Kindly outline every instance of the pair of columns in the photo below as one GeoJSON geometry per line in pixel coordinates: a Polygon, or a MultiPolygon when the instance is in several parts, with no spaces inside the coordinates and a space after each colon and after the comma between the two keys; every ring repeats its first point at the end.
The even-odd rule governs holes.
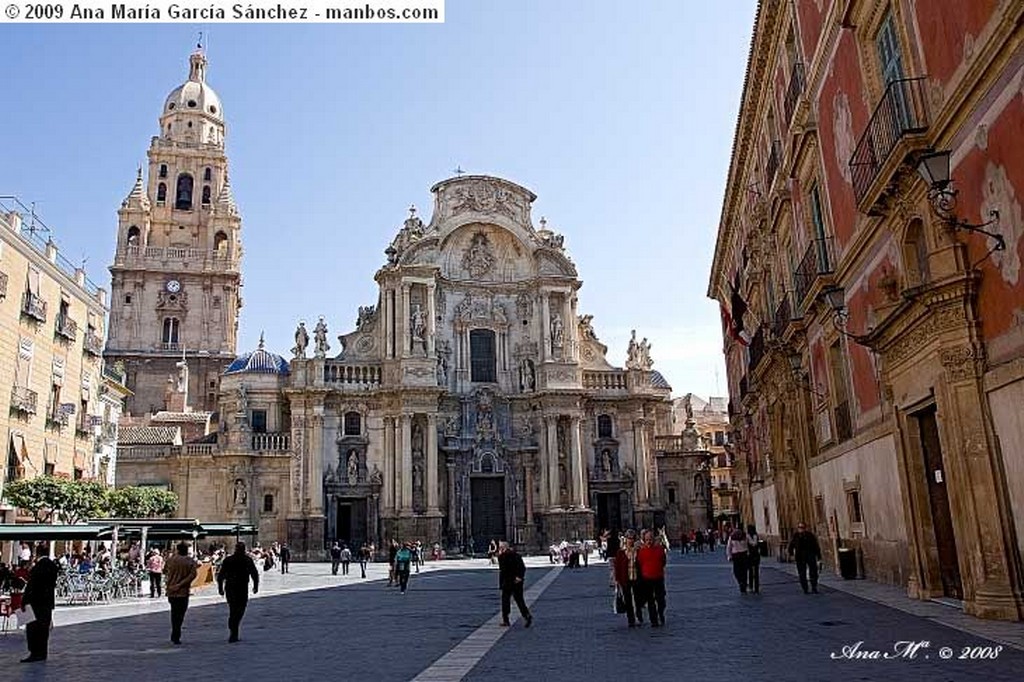
{"type": "Polygon", "coordinates": [[[385,289],[382,299],[383,308],[381,316],[384,322],[385,348],[387,358],[410,357],[413,353],[413,344],[411,324],[412,309],[411,298],[411,290],[414,283],[426,286],[426,313],[427,330],[425,342],[426,356],[431,359],[436,353],[436,285],[433,280],[419,279],[402,279],[400,289],[400,300],[398,296],[399,289],[385,289]]]}
{"type": "MultiPolygon", "coordinates": [[[[413,493],[412,426],[413,414],[406,413],[396,417],[384,417],[384,487],[382,495],[383,507],[388,510],[394,510],[400,515],[411,515],[413,511],[413,493]]],[[[438,513],[438,465],[437,418],[435,414],[426,414],[425,477],[424,483],[427,509],[427,513],[438,513]]]]}
{"type": "Polygon", "coordinates": [[[546,362],[558,360],[575,361],[577,347],[576,338],[577,328],[576,299],[571,290],[553,290],[541,289],[542,330],[543,346],[541,353],[541,360],[546,362]],[[551,293],[563,293],[562,305],[559,313],[562,321],[563,333],[561,356],[557,356],[553,347],[554,340],[552,335],[551,326],[553,312],[551,308],[551,293]]]}
{"type": "MultiPolygon", "coordinates": [[[[541,468],[542,486],[542,500],[546,501],[548,508],[553,509],[561,507],[561,479],[559,465],[558,438],[557,434],[559,415],[546,415],[544,419],[545,438],[543,442],[544,461],[541,468]]],[[[574,416],[569,418],[569,451],[567,455],[567,486],[569,493],[569,505],[581,508],[586,506],[587,494],[585,473],[586,467],[583,455],[581,432],[581,418],[574,416]]]]}

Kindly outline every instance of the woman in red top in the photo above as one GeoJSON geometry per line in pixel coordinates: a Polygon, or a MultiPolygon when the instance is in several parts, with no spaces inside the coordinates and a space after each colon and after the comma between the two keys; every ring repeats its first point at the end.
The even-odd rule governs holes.
{"type": "Polygon", "coordinates": [[[636,532],[630,529],[625,536],[625,545],[619,549],[614,558],[614,568],[615,580],[621,591],[630,628],[643,623],[643,593],[637,561],[636,532]]]}
{"type": "Polygon", "coordinates": [[[643,591],[648,607],[652,627],[664,626],[665,618],[666,599],[665,588],[665,567],[667,563],[667,556],[664,546],[654,541],[652,531],[644,530],[642,534],[642,544],[637,554],[643,591]]]}

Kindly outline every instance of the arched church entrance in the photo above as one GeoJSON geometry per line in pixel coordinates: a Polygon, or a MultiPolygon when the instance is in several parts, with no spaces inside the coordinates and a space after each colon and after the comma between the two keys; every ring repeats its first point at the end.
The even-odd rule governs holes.
{"type": "Polygon", "coordinates": [[[485,553],[491,540],[506,540],[505,499],[505,478],[493,454],[482,455],[479,461],[479,472],[472,475],[470,479],[471,504],[471,535],[474,553],[485,553]]]}

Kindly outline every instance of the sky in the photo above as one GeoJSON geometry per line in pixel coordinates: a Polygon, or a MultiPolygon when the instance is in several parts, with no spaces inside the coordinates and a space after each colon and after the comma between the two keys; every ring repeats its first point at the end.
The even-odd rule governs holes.
{"type": "Polygon", "coordinates": [[[447,0],[444,25],[8,25],[0,45],[6,87],[0,134],[0,195],[16,195],[51,227],[63,255],[76,264],[85,261],[90,278],[108,289],[119,205],[134,183],[167,94],[188,77],[188,57],[202,29],[209,61],[207,80],[223,100],[232,188],[243,219],[243,295],[238,352],[252,350],[263,331],[269,348],[286,356],[297,321],[326,317],[331,337],[353,330],[358,307],[378,302],[374,272],[385,262],[384,252],[414,203],[427,221],[433,203],[429,188],[456,170],[505,177],[534,191],[533,221],[546,216],[549,228],[561,234],[582,278],[579,313],[594,315],[593,325],[613,365],[624,365],[630,332],[650,339],[655,368],[667,377],[675,394],[726,395],[719,310],[706,293],[757,0],[707,3],[693,0],[518,0],[514,2],[447,0]]]}

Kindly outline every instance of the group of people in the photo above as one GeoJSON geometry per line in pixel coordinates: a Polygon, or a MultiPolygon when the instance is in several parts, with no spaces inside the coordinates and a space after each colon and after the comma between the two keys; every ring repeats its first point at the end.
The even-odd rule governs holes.
{"type": "Polygon", "coordinates": [[[366,570],[367,564],[372,558],[374,550],[372,545],[365,543],[354,553],[346,544],[336,541],[333,544],[330,550],[330,554],[332,566],[332,575],[338,575],[339,566],[343,575],[349,575],[350,565],[353,560],[359,563],[361,574],[361,578],[366,578],[366,570]]]}
{"type": "Polygon", "coordinates": [[[389,549],[388,559],[389,563],[389,571],[388,586],[398,586],[402,595],[406,593],[411,572],[414,567],[418,574],[424,562],[424,555],[421,541],[407,541],[400,543],[396,540],[392,540],[389,549]]]}
{"type": "Polygon", "coordinates": [[[612,579],[616,587],[615,604],[617,613],[625,613],[629,627],[643,626],[645,606],[652,628],[665,625],[666,598],[665,581],[665,571],[667,563],[667,548],[660,535],[656,538],[655,533],[648,529],[642,530],[638,544],[637,532],[631,529],[620,539],[617,534],[610,534],[606,541],[606,555],[612,566],[612,579]]]}
{"type": "MultiPolygon", "coordinates": [[[[758,536],[754,525],[748,525],[745,530],[741,524],[734,529],[727,526],[723,534],[726,538],[726,557],[732,564],[734,576],[739,588],[740,593],[760,594],[760,562],[762,557],[767,556],[767,543],[758,536]]],[[[800,583],[804,593],[818,593],[819,564],[822,556],[817,537],[800,522],[787,547],[789,555],[795,559],[800,583]]]]}
{"type": "Polygon", "coordinates": [[[706,547],[709,552],[716,552],[716,546],[720,544],[726,544],[730,534],[724,529],[706,528],[708,529],[693,529],[688,533],[684,532],[681,538],[681,553],[686,554],[691,552],[698,553],[704,553],[706,547]]]}

